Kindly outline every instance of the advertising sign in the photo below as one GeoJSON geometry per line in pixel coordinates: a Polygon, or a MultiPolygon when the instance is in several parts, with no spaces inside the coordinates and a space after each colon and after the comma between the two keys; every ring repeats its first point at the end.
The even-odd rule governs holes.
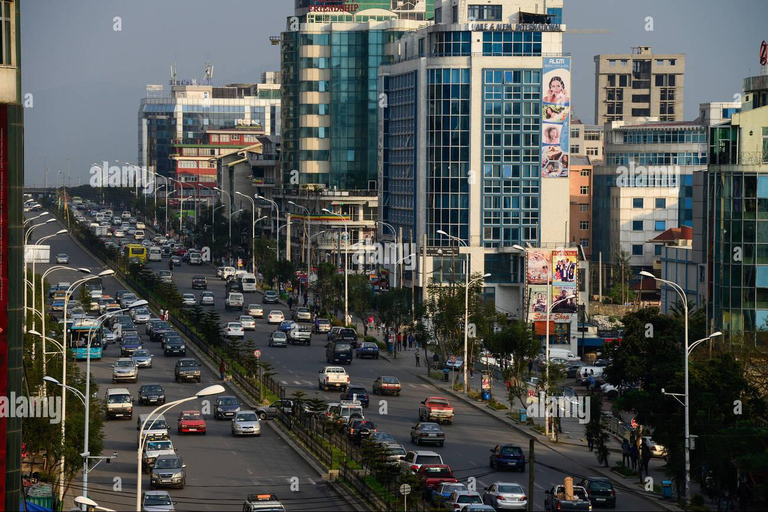
{"type": "Polygon", "coordinates": [[[526,251],[526,272],[528,284],[548,284],[551,276],[551,255],[550,251],[541,249],[531,249],[526,251]]]}
{"type": "Polygon", "coordinates": [[[553,291],[552,304],[554,304],[552,311],[560,313],[577,313],[577,288],[575,283],[573,284],[565,284],[553,286],[553,291]],[[568,296],[572,296],[571,298],[566,300],[568,296]],[[554,303],[557,301],[562,301],[557,304],[554,303]]]}
{"type": "Polygon", "coordinates": [[[546,313],[547,303],[548,285],[532,285],[528,287],[529,299],[529,316],[538,313],[546,313]]]}
{"type": "Polygon", "coordinates": [[[570,57],[543,58],[542,77],[542,109],[541,137],[542,143],[541,156],[542,178],[569,178],[570,98],[571,75],[570,70],[570,57]]]}
{"type": "Polygon", "coordinates": [[[553,271],[553,284],[576,283],[578,260],[578,254],[577,249],[564,249],[553,251],[552,259],[553,271]]]}

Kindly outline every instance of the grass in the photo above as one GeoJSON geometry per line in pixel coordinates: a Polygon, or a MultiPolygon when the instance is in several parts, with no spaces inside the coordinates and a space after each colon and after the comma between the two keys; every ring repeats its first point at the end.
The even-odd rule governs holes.
{"type": "Polygon", "coordinates": [[[612,469],[612,471],[621,475],[621,476],[628,477],[637,476],[637,472],[624,465],[623,463],[618,463],[618,461],[612,469]]]}
{"type": "Polygon", "coordinates": [[[433,379],[442,381],[444,377],[443,378],[444,373],[442,371],[438,371],[430,370],[428,376],[433,379]]]}
{"type": "Polygon", "coordinates": [[[545,433],[545,428],[542,426],[537,424],[533,424],[535,425],[532,425],[532,428],[540,434],[544,435],[545,433]]]}
{"type": "MultiPolygon", "coordinates": [[[[507,410],[508,408],[507,406],[499,402],[494,399],[492,399],[488,402],[487,406],[491,408],[498,411],[499,410],[507,410]]],[[[518,416],[519,418],[519,414],[518,412],[518,416]]]]}

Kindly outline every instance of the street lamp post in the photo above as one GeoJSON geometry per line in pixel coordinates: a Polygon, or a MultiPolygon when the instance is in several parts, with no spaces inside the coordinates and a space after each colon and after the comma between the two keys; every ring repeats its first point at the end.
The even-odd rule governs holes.
{"type": "Polygon", "coordinates": [[[213,187],[213,189],[221,193],[226,195],[229,199],[228,203],[229,209],[229,244],[231,244],[232,234],[232,218],[234,214],[232,211],[232,197],[230,193],[218,187],[213,187]]]}
{"type": "MultiPolygon", "coordinates": [[[[36,288],[34,285],[36,274],[36,259],[37,258],[33,257],[32,264],[32,277],[31,281],[32,287],[32,308],[36,308],[36,288]]],[[[56,236],[67,233],[69,231],[66,229],[62,229],[57,232],[51,235],[46,236],[42,237],[36,242],[35,246],[38,244],[56,236]]],[[[36,320],[33,314],[33,330],[36,326],[36,320]]],[[[43,301],[44,304],[44,298],[43,301]]]]}
{"type": "MultiPolygon", "coordinates": [[[[306,220],[305,224],[304,237],[306,245],[307,263],[307,282],[306,289],[308,293],[309,287],[310,264],[309,262],[309,242],[311,234],[311,220],[310,213],[309,209],[303,206],[299,205],[292,201],[288,201],[288,204],[295,206],[305,211],[306,213],[306,220]]],[[[299,280],[299,294],[301,297],[301,280],[299,280]]]]}
{"type": "Polygon", "coordinates": [[[166,412],[176,406],[199,398],[223,393],[226,389],[221,385],[216,384],[205,388],[193,396],[178,400],[158,406],[149,414],[139,429],[139,444],[137,452],[137,479],[136,512],[141,512],[142,475],[142,463],[141,456],[147,437],[147,433],[145,433],[145,428],[147,423],[150,419],[154,421],[156,417],[166,412]]]}
{"type": "Polygon", "coordinates": [[[255,194],[255,199],[263,200],[270,203],[275,208],[276,212],[276,232],[277,254],[277,259],[279,262],[280,242],[279,230],[280,228],[280,217],[279,208],[276,202],[258,194],[255,194]]]}
{"type": "MultiPolygon", "coordinates": [[[[37,228],[50,223],[55,222],[55,219],[49,219],[44,222],[37,224],[32,225],[26,232],[24,236],[24,247],[23,245],[24,253],[24,270],[23,274],[24,282],[25,284],[27,280],[27,274],[26,249],[28,242],[30,234],[37,228]]],[[[26,288],[26,284],[24,287],[24,318],[25,320],[24,325],[26,325],[26,312],[28,304],[28,298],[26,288]]],[[[35,255],[31,256],[34,262],[35,255]]]]}
{"type": "MultiPolygon", "coordinates": [[[[376,223],[381,225],[391,230],[393,236],[395,241],[398,242],[398,236],[396,231],[394,227],[390,224],[386,222],[382,221],[376,221],[376,223]]],[[[399,281],[397,271],[397,264],[395,264],[393,271],[394,284],[392,288],[398,287],[399,281]]],[[[397,255],[399,251],[396,249],[395,254],[397,255]]],[[[384,251],[384,255],[388,253],[388,251],[384,251]]]]}
{"type": "Polygon", "coordinates": [[[252,267],[252,272],[255,276],[255,243],[256,245],[255,236],[256,211],[254,199],[249,196],[238,191],[235,191],[235,194],[243,197],[250,201],[252,208],[251,207],[252,219],[252,238],[251,242],[252,248],[252,255],[251,259],[252,267]]]}
{"type": "MultiPolygon", "coordinates": [[[[545,346],[546,373],[545,380],[545,404],[546,406],[546,398],[549,392],[549,388],[550,352],[550,319],[551,311],[559,304],[575,298],[575,295],[569,295],[550,303],[552,297],[551,286],[549,283],[547,300],[545,346]]],[[[551,434],[549,427],[549,408],[545,407],[545,433],[548,438],[551,434]]],[[[550,278],[547,282],[551,283],[550,278]]]]}
{"type": "Polygon", "coordinates": [[[170,234],[168,222],[168,208],[169,210],[168,201],[169,197],[177,192],[177,190],[169,191],[167,186],[166,188],[165,195],[165,212],[164,231],[166,236],[170,234]]]}
{"type": "Polygon", "coordinates": [[[338,217],[342,220],[344,227],[346,240],[344,258],[344,272],[345,284],[344,305],[345,314],[344,318],[344,325],[348,325],[349,321],[348,308],[348,260],[347,247],[350,241],[346,218],[339,213],[333,212],[328,209],[323,209],[322,211],[338,217]]]}

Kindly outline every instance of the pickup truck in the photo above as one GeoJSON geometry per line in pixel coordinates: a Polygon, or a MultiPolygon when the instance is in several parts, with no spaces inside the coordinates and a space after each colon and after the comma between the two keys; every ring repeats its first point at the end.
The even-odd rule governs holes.
{"type": "Polygon", "coordinates": [[[329,366],[319,370],[318,385],[319,389],[326,390],[332,387],[336,387],[345,390],[348,386],[351,379],[344,368],[336,366],[329,366]]]}
{"type": "Polygon", "coordinates": [[[584,487],[573,485],[574,500],[565,500],[565,485],[558,485],[546,491],[545,506],[545,510],[549,512],[564,511],[592,511],[592,506],[589,500],[588,495],[584,487]]]}
{"type": "Polygon", "coordinates": [[[302,343],[310,345],[311,341],[311,335],[312,333],[310,327],[302,325],[299,325],[294,323],[289,332],[288,337],[291,343],[291,344],[302,343]]]}
{"type": "Polygon", "coordinates": [[[232,292],[227,295],[225,302],[225,309],[230,310],[234,309],[242,311],[244,304],[244,298],[242,293],[236,293],[232,292]]]}
{"type": "Polygon", "coordinates": [[[417,475],[423,486],[428,492],[433,490],[444,483],[458,483],[458,479],[455,478],[450,467],[446,465],[439,465],[425,464],[420,467],[417,475]]]}
{"type": "Polygon", "coordinates": [[[454,418],[454,410],[446,398],[440,397],[430,397],[421,402],[419,409],[419,421],[424,422],[428,422],[433,421],[439,423],[445,422],[451,424],[454,418]]]}

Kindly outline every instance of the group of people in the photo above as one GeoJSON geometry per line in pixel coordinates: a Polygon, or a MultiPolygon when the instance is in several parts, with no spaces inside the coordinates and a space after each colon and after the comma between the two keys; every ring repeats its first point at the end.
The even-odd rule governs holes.
{"type": "Polygon", "coordinates": [[[630,468],[634,471],[638,471],[641,479],[643,475],[648,475],[648,468],[652,455],[650,449],[646,443],[640,443],[641,448],[638,448],[638,444],[633,438],[633,443],[626,439],[624,439],[622,443],[622,462],[625,467],[630,468]]]}
{"type": "Polygon", "coordinates": [[[168,321],[169,319],[169,310],[165,309],[160,309],[160,319],[164,321],[168,321]]]}

